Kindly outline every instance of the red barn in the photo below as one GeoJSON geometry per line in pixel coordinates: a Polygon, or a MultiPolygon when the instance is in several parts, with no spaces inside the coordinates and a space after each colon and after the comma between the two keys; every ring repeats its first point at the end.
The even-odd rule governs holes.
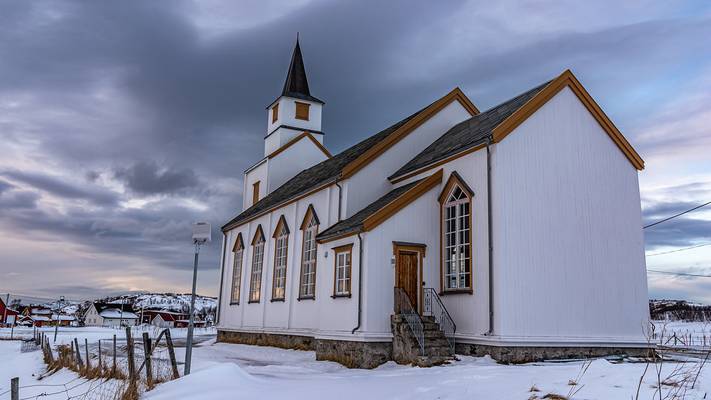
{"type": "Polygon", "coordinates": [[[0,297],[0,325],[12,325],[16,323],[18,318],[18,312],[7,307],[3,300],[0,297]]]}

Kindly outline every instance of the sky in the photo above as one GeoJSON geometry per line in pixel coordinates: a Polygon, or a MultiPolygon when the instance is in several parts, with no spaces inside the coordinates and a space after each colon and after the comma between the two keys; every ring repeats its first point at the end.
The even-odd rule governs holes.
{"type": "MultiPolygon", "coordinates": [[[[217,295],[220,239],[219,227],[241,210],[242,172],[263,156],[263,137],[266,133],[266,107],[280,92],[298,31],[312,94],[326,101],[323,118],[326,146],[335,153],[374,133],[458,87],[483,111],[570,68],[646,161],[646,169],[639,174],[645,224],[711,200],[711,2],[609,1],[583,2],[547,1],[342,1],[204,0],[93,2],[0,0],[0,292],[74,299],[84,299],[132,291],[188,292],[191,284],[192,265],[191,224],[199,219],[212,223],[214,241],[201,251],[198,292],[217,295]]],[[[645,230],[647,266],[652,270],[711,275],[711,246],[700,246],[711,242],[711,206],[645,230]]],[[[684,299],[711,304],[711,278],[649,273],[650,297],[684,299]]]]}

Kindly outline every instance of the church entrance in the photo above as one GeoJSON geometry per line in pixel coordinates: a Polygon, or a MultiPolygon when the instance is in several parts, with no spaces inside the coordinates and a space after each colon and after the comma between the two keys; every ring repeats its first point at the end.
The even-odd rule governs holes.
{"type": "MultiPolygon", "coordinates": [[[[395,283],[396,291],[401,289],[405,297],[409,300],[409,304],[416,312],[421,313],[422,263],[425,247],[424,245],[407,243],[405,244],[396,242],[394,245],[395,269],[395,283]]],[[[408,307],[403,297],[400,301],[396,300],[395,311],[400,312],[402,307],[408,307]]]]}

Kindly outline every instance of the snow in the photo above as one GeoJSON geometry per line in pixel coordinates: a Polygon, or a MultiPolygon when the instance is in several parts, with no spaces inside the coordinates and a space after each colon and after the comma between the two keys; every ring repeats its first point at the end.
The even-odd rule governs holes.
{"type": "MultiPolygon", "coordinates": [[[[572,399],[595,399],[628,400],[635,397],[639,380],[645,368],[646,363],[614,362],[598,358],[589,363],[582,361],[532,363],[521,365],[502,365],[487,357],[473,357],[459,356],[460,360],[448,365],[430,368],[403,366],[390,362],[372,370],[348,369],[334,362],[316,361],[314,352],[214,342],[215,328],[196,329],[197,336],[211,335],[211,339],[197,344],[193,352],[193,372],[190,376],[162,384],[142,397],[150,400],[177,399],[197,399],[272,398],[307,399],[335,397],[339,400],[362,399],[516,399],[542,398],[549,393],[565,395],[578,390],[572,399]],[[534,385],[540,392],[530,392],[534,385]],[[569,385],[570,380],[576,381],[578,385],[569,385]]],[[[35,380],[44,369],[40,352],[20,353],[20,341],[0,341],[0,393],[8,389],[10,377],[21,376],[21,386],[32,384],[64,384],[76,378],[76,374],[63,370],[40,381],[35,380]]],[[[86,337],[90,342],[124,336],[124,329],[93,327],[73,328],[60,326],[56,344],[69,343],[75,336],[81,344],[86,337]]],[[[696,388],[687,392],[685,399],[702,399],[711,389],[711,372],[706,367],[699,377],[696,388]]],[[[654,398],[657,377],[654,365],[650,365],[640,388],[640,399],[654,398]]],[[[682,364],[668,361],[662,364],[662,380],[682,364]]],[[[22,389],[21,398],[51,391],[46,387],[22,389]]],[[[673,327],[682,331],[703,328],[704,324],[675,323],[673,327]]],[[[154,334],[161,330],[151,326],[133,327],[134,337],[140,337],[140,332],[148,331],[154,334]]],[[[79,394],[97,382],[78,379],[74,383],[85,383],[71,394],[79,394]]],[[[187,329],[170,330],[177,343],[183,342],[187,329]]],[[[33,328],[16,328],[14,334],[31,337],[33,328]]],[[[38,328],[52,339],[54,327],[38,328]]],[[[179,361],[184,360],[184,348],[178,347],[175,352],[179,361]]],[[[9,329],[0,329],[0,337],[9,336],[9,329]]],[[[663,386],[663,397],[675,387],[663,386]]],[[[690,358],[687,367],[693,367],[699,360],[690,358]]],[[[68,397],[45,397],[50,400],[68,397]]]]}
{"type": "MultiPolygon", "coordinates": [[[[162,385],[145,395],[145,399],[162,400],[181,398],[198,399],[271,398],[310,399],[336,396],[338,400],[387,399],[527,399],[534,394],[541,398],[550,392],[565,395],[578,390],[573,399],[613,399],[628,400],[635,396],[639,379],[645,368],[645,363],[613,363],[603,359],[592,360],[588,367],[585,361],[532,363],[521,365],[502,365],[487,357],[472,357],[458,356],[461,360],[445,366],[426,368],[402,366],[389,362],[373,370],[352,370],[332,362],[316,361],[314,352],[231,344],[213,343],[194,348],[193,374],[162,385]],[[576,386],[569,385],[570,380],[578,381],[576,386]],[[530,392],[533,385],[541,392],[530,392]]],[[[651,399],[655,391],[656,373],[647,372],[640,390],[640,399],[651,399]]],[[[710,374],[706,370],[700,378],[696,389],[687,393],[687,399],[701,399],[711,387],[707,382],[710,374]]],[[[662,377],[669,375],[678,363],[664,363],[662,377]]],[[[664,394],[674,388],[664,386],[664,394]]],[[[651,365],[648,371],[655,371],[651,365]]]]}

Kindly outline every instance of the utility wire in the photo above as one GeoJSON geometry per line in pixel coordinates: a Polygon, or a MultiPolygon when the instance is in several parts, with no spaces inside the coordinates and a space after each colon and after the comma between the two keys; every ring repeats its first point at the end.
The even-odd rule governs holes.
{"type": "Polygon", "coordinates": [[[643,230],[648,228],[662,223],[678,217],[685,214],[701,208],[711,204],[711,201],[708,202],[700,205],[680,213],[661,220],[645,226],[643,226],[643,230]]]}
{"type": "Polygon", "coordinates": [[[711,275],[696,274],[666,271],[661,271],[657,270],[647,269],[648,272],[673,275],[681,276],[702,277],[707,278],[711,278],[711,275]]]}
{"type": "Polygon", "coordinates": [[[711,245],[711,243],[704,243],[706,244],[701,244],[688,247],[662,252],[650,254],[646,254],[646,257],[650,257],[655,256],[669,254],[678,252],[697,248],[706,246],[711,245]]]}

